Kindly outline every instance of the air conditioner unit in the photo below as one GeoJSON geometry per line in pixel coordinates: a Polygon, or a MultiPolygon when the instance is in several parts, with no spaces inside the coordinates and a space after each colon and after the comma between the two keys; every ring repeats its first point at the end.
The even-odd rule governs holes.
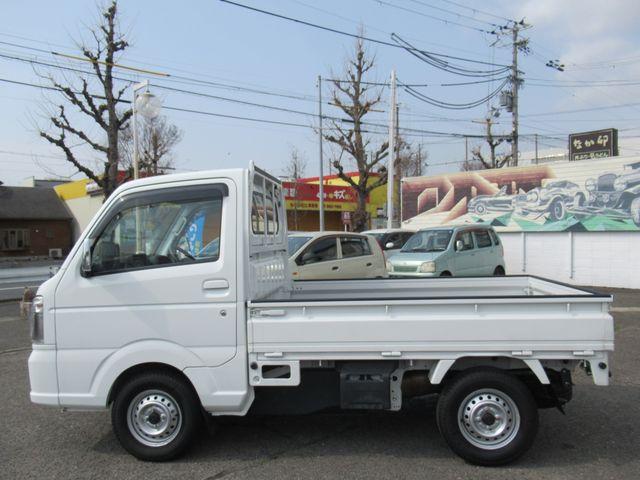
{"type": "Polygon", "coordinates": [[[49,257],[51,258],[58,259],[62,258],[62,249],[60,248],[51,248],[53,249],[49,249],[49,257]]]}

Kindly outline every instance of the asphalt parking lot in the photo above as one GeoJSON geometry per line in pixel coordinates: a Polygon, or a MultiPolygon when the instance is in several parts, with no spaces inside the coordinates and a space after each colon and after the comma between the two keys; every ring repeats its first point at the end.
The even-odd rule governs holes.
{"type": "Polygon", "coordinates": [[[515,465],[499,468],[485,468],[468,465],[449,451],[438,433],[434,417],[435,403],[432,398],[415,402],[403,413],[357,414],[318,414],[300,417],[284,417],[225,419],[215,433],[204,435],[188,455],[172,463],[156,464],[141,462],[125,453],[112,434],[108,412],[64,413],[30,404],[27,364],[30,347],[26,322],[18,318],[18,302],[0,303],[0,396],[2,433],[0,437],[0,478],[62,478],[125,479],[155,478],[223,479],[326,478],[536,479],[638,479],[640,473],[640,291],[615,290],[616,351],[613,360],[614,383],[609,387],[596,387],[582,372],[575,377],[574,399],[567,407],[566,417],[556,410],[542,410],[539,435],[531,451],[515,465]]]}

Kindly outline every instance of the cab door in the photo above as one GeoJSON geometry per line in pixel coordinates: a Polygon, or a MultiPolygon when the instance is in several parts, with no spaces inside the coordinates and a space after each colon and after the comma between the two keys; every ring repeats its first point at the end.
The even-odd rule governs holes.
{"type": "Polygon", "coordinates": [[[230,178],[211,184],[193,181],[135,189],[116,200],[89,233],[91,272],[81,271],[82,255],[76,255],[65,271],[56,292],[55,304],[58,380],[63,404],[83,403],[102,364],[113,361],[128,352],[143,359],[146,351],[155,348],[166,355],[171,351],[190,359],[192,366],[216,367],[227,362],[236,355],[237,284],[236,261],[237,186],[230,178]]]}
{"type": "Polygon", "coordinates": [[[338,254],[338,240],[336,236],[326,236],[318,239],[308,245],[298,256],[295,260],[297,267],[297,280],[334,279],[343,278],[342,276],[344,270],[338,254]]]}
{"type": "Polygon", "coordinates": [[[493,244],[488,230],[484,229],[478,229],[473,232],[477,252],[476,255],[476,275],[492,275],[495,268],[498,264],[496,260],[497,252],[498,247],[493,244]]]}
{"type": "Polygon", "coordinates": [[[379,262],[374,256],[367,238],[356,236],[341,236],[340,241],[341,269],[340,278],[371,278],[379,274],[379,262]]]}
{"type": "Polygon", "coordinates": [[[454,276],[472,276],[478,274],[477,271],[476,251],[471,230],[466,230],[464,231],[459,231],[456,235],[454,243],[455,254],[454,259],[454,271],[452,272],[454,276]],[[462,242],[462,248],[458,250],[458,241],[462,242]]]}

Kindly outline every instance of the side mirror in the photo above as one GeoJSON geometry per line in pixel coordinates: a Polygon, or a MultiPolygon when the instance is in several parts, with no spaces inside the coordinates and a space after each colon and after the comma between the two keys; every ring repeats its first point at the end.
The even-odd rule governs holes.
{"type": "Polygon", "coordinates": [[[456,251],[462,251],[464,247],[464,245],[462,241],[461,240],[457,240],[455,244],[455,247],[456,251]]]}
{"type": "Polygon", "coordinates": [[[395,244],[392,242],[387,242],[385,246],[386,249],[390,249],[394,248],[395,244]]]}
{"type": "Polygon", "coordinates": [[[87,277],[91,276],[92,270],[91,245],[91,239],[85,239],[82,246],[81,259],[81,274],[83,277],[87,277]]]}

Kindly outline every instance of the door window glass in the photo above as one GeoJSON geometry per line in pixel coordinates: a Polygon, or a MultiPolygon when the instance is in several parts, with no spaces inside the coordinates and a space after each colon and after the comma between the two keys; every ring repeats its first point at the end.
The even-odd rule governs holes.
{"type": "Polygon", "coordinates": [[[371,255],[370,247],[367,239],[358,237],[341,237],[340,239],[342,254],[342,258],[348,258],[369,255],[371,255]]]}
{"type": "Polygon", "coordinates": [[[489,230],[489,233],[493,241],[494,245],[500,245],[500,243],[499,239],[497,235],[494,230],[489,230]]]}
{"type": "Polygon", "coordinates": [[[482,248],[491,247],[492,245],[491,239],[487,230],[478,230],[474,232],[476,243],[478,248],[482,248]]]}
{"type": "Polygon", "coordinates": [[[92,273],[113,273],[133,269],[175,265],[218,260],[220,253],[222,198],[217,198],[176,200],[137,205],[122,210],[110,221],[95,241],[92,251],[92,273]]]}
{"type": "Polygon", "coordinates": [[[458,240],[462,241],[463,245],[462,251],[469,250],[473,249],[474,247],[471,231],[465,231],[463,232],[459,232],[457,235],[456,240],[456,244],[458,240]]]}
{"type": "Polygon", "coordinates": [[[302,255],[298,257],[298,265],[305,265],[333,260],[337,260],[337,246],[335,237],[331,237],[322,239],[310,245],[308,249],[304,251],[302,255]]]}

